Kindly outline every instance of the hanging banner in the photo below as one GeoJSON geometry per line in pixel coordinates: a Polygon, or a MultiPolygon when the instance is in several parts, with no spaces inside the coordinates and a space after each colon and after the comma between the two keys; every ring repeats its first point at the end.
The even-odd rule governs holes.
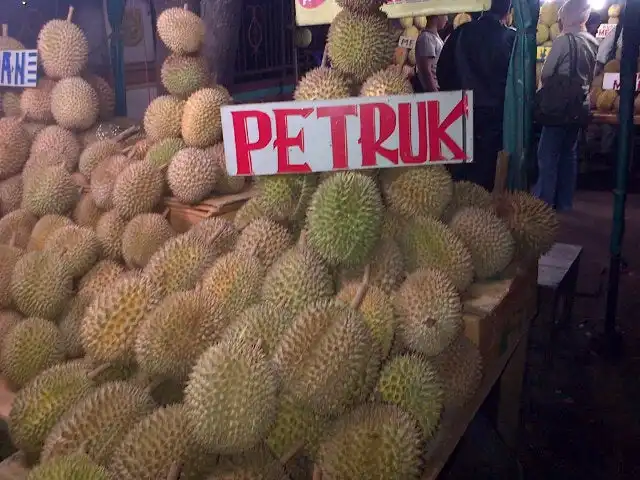
{"type": "MultiPolygon", "coordinates": [[[[620,73],[605,73],[603,79],[603,90],[620,90],[620,73]]],[[[640,91],[640,73],[638,73],[636,77],[636,91],[640,91]]]]}
{"type": "Polygon", "coordinates": [[[611,31],[615,30],[617,24],[601,24],[598,28],[598,29],[596,33],[596,38],[600,40],[605,38],[611,31]]]}
{"type": "Polygon", "coordinates": [[[473,158],[473,93],[469,91],[457,91],[386,97],[357,97],[335,100],[286,102],[230,105],[222,108],[222,122],[227,172],[233,176],[246,176],[318,172],[471,162],[473,158]]]}
{"type": "Polygon", "coordinates": [[[0,50],[0,87],[33,88],[37,86],[37,50],[0,50]]]}
{"type": "MultiPolygon", "coordinates": [[[[467,12],[467,13],[485,11],[491,7],[491,0],[391,0],[381,8],[392,19],[420,16],[426,16],[467,12]]],[[[331,23],[336,14],[341,10],[334,0],[295,0],[296,14],[296,25],[301,26],[322,25],[331,23]]]]}

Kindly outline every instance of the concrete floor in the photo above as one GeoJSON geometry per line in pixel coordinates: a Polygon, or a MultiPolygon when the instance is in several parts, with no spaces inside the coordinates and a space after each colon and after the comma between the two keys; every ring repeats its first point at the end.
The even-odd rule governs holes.
{"type": "Polygon", "coordinates": [[[629,265],[622,277],[619,307],[619,324],[624,340],[625,356],[617,363],[607,362],[593,352],[592,340],[602,330],[605,307],[608,255],[612,210],[612,194],[608,192],[578,192],[574,211],[562,217],[559,241],[584,246],[573,314],[570,324],[559,333],[551,368],[545,365],[544,349],[548,342],[548,315],[541,314],[534,327],[530,344],[528,376],[524,402],[524,427],[518,454],[527,479],[574,479],[587,480],[640,479],[640,319],[638,315],[640,304],[640,194],[628,197],[624,255],[629,265]]]}

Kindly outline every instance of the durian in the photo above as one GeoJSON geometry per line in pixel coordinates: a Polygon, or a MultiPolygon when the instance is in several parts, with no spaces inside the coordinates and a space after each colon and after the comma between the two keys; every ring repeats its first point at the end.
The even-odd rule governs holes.
{"type": "Polygon", "coordinates": [[[391,68],[387,68],[375,73],[368,78],[362,85],[360,95],[368,97],[377,97],[395,95],[409,95],[413,93],[413,88],[408,78],[403,74],[401,70],[391,68]]]}
{"type": "Polygon", "coordinates": [[[455,213],[460,209],[466,207],[492,208],[492,198],[490,192],[480,185],[467,181],[455,181],[453,184],[453,194],[451,200],[442,215],[442,219],[445,223],[449,223],[455,213]]]}
{"type": "Polygon", "coordinates": [[[19,209],[22,201],[23,189],[23,180],[21,175],[16,175],[0,182],[0,216],[4,216],[11,212],[19,209]]]}
{"type": "Polygon", "coordinates": [[[127,224],[126,220],[119,216],[114,209],[103,214],[100,218],[95,228],[95,232],[103,254],[108,258],[114,260],[119,260],[122,256],[122,236],[127,224]]]}
{"type": "Polygon", "coordinates": [[[168,95],[164,95],[156,98],[150,103],[145,112],[143,121],[144,129],[147,135],[152,141],[156,142],[166,138],[173,138],[181,136],[181,122],[185,105],[185,101],[168,95]]]}
{"type": "Polygon", "coordinates": [[[106,120],[110,119],[114,116],[115,108],[115,90],[108,84],[106,80],[99,76],[85,72],[82,77],[86,80],[96,93],[98,98],[99,119],[106,120]]]}
{"type": "Polygon", "coordinates": [[[186,9],[175,7],[166,9],[158,16],[157,23],[157,32],[159,37],[169,50],[177,54],[190,54],[198,52],[203,44],[205,28],[203,20],[200,17],[186,9]]]}
{"type": "Polygon", "coordinates": [[[112,285],[114,281],[120,277],[125,271],[121,265],[111,260],[102,260],[95,265],[90,271],[79,280],[78,285],[78,291],[85,294],[92,296],[103,291],[108,287],[112,285]]]}
{"type": "Polygon", "coordinates": [[[164,177],[161,170],[144,161],[129,164],[117,177],[112,192],[113,209],[124,219],[131,219],[137,215],[150,212],[160,203],[163,197],[164,189],[164,177]]]}
{"type": "Polygon", "coordinates": [[[76,278],[80,277],[87,273],[99,259],[101,255],[101,247],[98,238],[93,230],[89,228],[72,225],[70,226],[64,226],[58,229],[50,235],[45,244],[45,249],[58,256],[59,261],[63,262],[69,274],[76,278]]]}
{"type": "Polygon", "coordinates": [[[86,193],[81,196],[72,213],[72,218],[75,223],[80,226],[95,229],[99,220],[103,213],[96,205],[91,193],[86,193]]]}
{"type": "Polygon", "coordinates": [[[12,302],[11,291],[11,282],[14,268],[22,253],[20,249],[7,245],[0,245],[0,308],[6,308],[10,306],[12,302]]]}
{"type": "Polygon", "coordinates": [[[196,91],[207,86],[209,82],[209,72],[208,65],[205,58],[201,56],[186,56],[173,54],[167,57],[162,64],[160,75],[162,84],[171,95],[184,98],[187,97],[196,91]]]}
{"type": "Polygon", "coordinates": [[[69,129],[85,130],[91,127],[97,120],[99,113],[99,105],[98,96],[89,83],[79,77],[73,77],[60,80],[51,91],[51,112],[55,120],[61,127],[69,129]]]}
{"type": "Polygon", "coordinates": [[[167,170],[167,182],[172,193],[179,201],[189,204],[193,204],[203,200],[212,193],[220,175],[220,171],[217,164],[212,157],[207,151],[196,148],[185,148],[176,153],[171,160],[167,170]]]}
{"type": "Polygon", "coordinates": [[[295,101],[310,101],[334,99],[346,98],[351,96],[350,86],[345,76],[337,70],[325,67],[318,67],[307,72],[303,78],[298,82],[293,97],[295,101]]]}
{"type": "Polygon", "coordinates": [[[112,480],[111,476],[105,468],[95,463],[86,455],[79,453],[75,453],[68,455],[53,458],[34,467],[27,476],[27,480],[112,480]]]}
{"type": "MultiPolygon", "coordinates": [[[[41,29],[38,35],[37,46],[39,61],[46,75],[55,79],[73,77],[79,74],[85,67],[88,61],[89,51],[89,46],[86,36],[80,28],[71,22],[73,8],[70,8],[67,20],[53,19],[46,23],[41,29]]],[[[69,99],[72,105],[75,99],[69,99]]]]}
{"type": "Polygon", "coordinates": [[[122,155],[115,155],[102,161],[92,172],[90,183],[91,193],[96,204],[101,210],[110,210],[113,206],[113,191],[116,180],[118,176],[126,167],[130,163],[128,158],[122,155]]]}
{"type": "Polygon", "coordinates": [[[28,88],[23,91],[20,98],[20,107],[28,119],[35,122],[48,123],[52,123],[54,119],[51,110],[51,93],[57,82],[47,77],[39,79],[36,88],[28,88]]]}
{"type": "Polygon", "coordinates": [[[122,235],[122,255],[126,263],[129,268],[144,268],[153,254],[170,238],[176,235],[168,221],[160,214],[150,213],[152,214],[141,214],[133,218],[126,226],[122,235]]]}
{"type": "Polygon", "coordinates": [[[85,353],[80,336],[80,330],[83,318],[86,311],[93,299],[92,295],[83,292],[75,295],[65,308],[59,318],[59,327],[63,342],[65,351],[67,358],[78,358],[83,357],[85,353]]]}
{"type": "Polygon", "coordinates": [[[99,140],[86,147],[81,154],[79,159],[78,168],[79,172],[83,174],[86,178],[90,179],[92,171],[104,160],[112,156],[120,154],[122,150],[121,146],[112,140],[106,139],[108,140],[99,140]]]}
{"type": "Polygon", "coordinates": [[[262,262],[267,269],[293,244],[293,238],[286,228],[276,222],[265,218],[257,219],[250,223],[244,228],[239,237],[236,245],[236,249],[239,253],[253,255],[262,262]]]}
{"type": "Polygon", "coordinates": [[[4,180],[10,177],[20,173],[28,158],[31,141],[30,135],[24,128],[20,119],[6,117],[0,119],[0,180],[4,180]]]}
{"type": "Polygon", "coordinates": [[[51,125],[46,127],[35,136],[31,149],[31,155],[41,155],[50,156],[52,160],[48,163],[54,165],[62,164],[71,174],[77,167],[81,152],[81,146],[75,135],[70,131],[57,125],[51,125]]]}
{"type": "Polygon", "coordinates": [[[150,147],[146,153],[144,160],[160,170],[168,166],[171,160],[176,153],[186,147],[186,145],[182,139],[169,137],[161,140],[150,147]]]}
{"type": "Polygon", "coordinates": [[[182,137],[188,146],[203,148],[214,145],[222,139],[221,107],[232,102],[232,98],[229,92],[223,87],[219,85],[211,88],[206,88],[199,90],[190,96],[186,102],[181,121],[181,133],[182,137]]]}
{"type": "Polygon", "coordinates": [[[243,190],[246,183],[246,177],[240,176],[229,176],[227,171],[226,160],[223,143],[220,142],[206,149],[207,154],[212,158],[214,162],[218,167],[218,177],[214,187],[214,191],[223,195],[238,193],[243,190]]]}
{"type": "Polygon", "coordinates": [[[54,166],[40,169],[31,177],[27,178],[23,186],[23,194],[22,207],[39,217],[50,214],[57,214],[61,215],[68,214],[73,208],[80,197],[80,193],[78,188],[70,174],[61,166],[54,166]]]}

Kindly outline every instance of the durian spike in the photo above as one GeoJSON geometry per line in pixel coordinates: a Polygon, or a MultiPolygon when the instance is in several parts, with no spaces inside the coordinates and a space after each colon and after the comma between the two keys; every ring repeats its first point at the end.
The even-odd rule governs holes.
{"type": "Polygon", "coordinates": [[[314,467],[313,473],[312,480],[322,480],[322,472],[318,466],[316,464],[314,467]]]}
{"type": "Polygon", "coordinates": [[[70,5],[69,7],[68,14],[66,20],[71,23],[73,15],[74,11],[74,7],[70,5]]]}
{"type": "Polygon", "coordinates": [[[8,37],[8,24],[2,24],[2,37],[8,37]]]}
{"type": "Polygon", "coordinates": [[[367,264],[364,269],[363,278],[358,290],[351,303],[351,307],[356,310],[359,308],[367,293],[370,281],[370,266],[371,265],[367,264]]]}
{"type": "Polygon", "coordinates": [[[95,379],[99,375],[104,372],[112,366],[110,363],[106,363],[97,367],[88,373],[88,378],[91,380],[95,379]]]}
{"type": "Polygon", "coordinates": [[[172,466],[170,470],[166,480],[178,480],[182,469],[181,465],[179,462],[175,462],[172,466]]]}

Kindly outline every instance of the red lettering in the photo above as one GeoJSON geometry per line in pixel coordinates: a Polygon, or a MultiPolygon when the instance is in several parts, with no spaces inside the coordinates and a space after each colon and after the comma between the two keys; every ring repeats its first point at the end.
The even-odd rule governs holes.
{"type": "Polygon", "coordinates": [[[445,160],[442,151],[442,143],[452,152],[454,160],[467,160],[466,153],[451,137],[447,132],[447,129],[458,120],[467,114],[468,108],[466,95],[452,110],[446,118],[440,123],[439,119],[440,117],[439,102],[436,100],[427,101],[428,130],[429,162],[436,162],[445,160]]]}
{"type": "Polygon", "coordinates": [[[277,151],[277,159],[278,167],[277,172],[281,174],[290,173],[307,173],[311,172],[310,166],[306,163],[299,165],[293,165],[289,163],[289,152],[290,148],[295,147],[299,148],[304,153],[304,132],[303,128],[295,137],[289,137],[288,126],[288,117],[293,116],[299,116],[306,118],[313,113],[313,108],[286,108],[284,109],[274,109],[275,122],[276,128],[276,138],[274,142],[274,147],[277,151]]]}
{"type": "Polygon", "coordinates": [[[253,175],[251,152],[265,148],[271,140],[272,136],[271,121],[269,115],[263,112],[256,110],[248,110],[244,111],[235,111],[231,113],[234,131],[234,139],[236,147],[236,153],[237,171],[238,175],[253,175]],[[254,143],[249,140],[248,119],[255,118],[257,124],[258,138],[254,143]]]}
{"type": "Polygon", "coordinates": [[[398,111],[399,153],[401,161],[406,164],[422,164],[427,162],[427,109],[426,102],[417,102],[418,128],[418,153],[414,156],[412,144],[413,137],[411,117],[412,111],[412,103],[401,103],[398,107],[398,111]]]}
{"type": "Polygon", "coordinates": [[[321,107],[317,108],[317,114],[318,118],[323,118],[327,117],[330,119],[333,162],[333,169],[344,169],[348,168],[348,152],[347,143],[346,120],[346,116],[357,116],[357,109],[356,105],[345,105],[343,106],[321,107]]]}
{"type": "Polygon", "coordinates": [[[362,152],[362,167],[377,167],[377,153],[390,161],[394,164],[398,165],[398,150],[385,148],[383,145],[394,133],[396,126],[396,115],[394,109],[389,105],[382,103],[362,104],[360,108],[361,128],[361,135],[360,140],[362,152]],[[376,135],[376,115],[379,111],[380,123],[380,134],[378,138],[376,135]]]}

